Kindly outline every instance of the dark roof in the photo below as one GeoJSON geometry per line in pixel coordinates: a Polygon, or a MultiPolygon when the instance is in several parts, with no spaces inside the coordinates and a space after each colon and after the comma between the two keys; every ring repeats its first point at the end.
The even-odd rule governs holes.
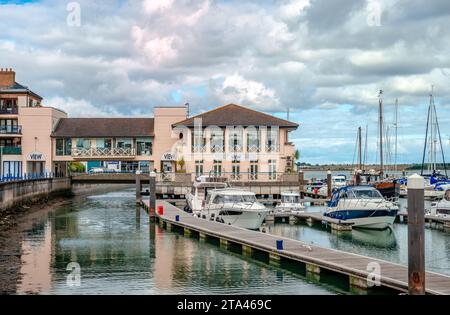
{"type": "Polygon", "coordinates": [[[282,119],[242,106],[233,104],[229,104],[201,114],[177,123],[172,126],[181,126],[194,127],[194,118],[202,118],[202,126],[217,126],[221,127],[230,126],[276,126],[288,128],[298,128],[299,124],[282,119]]]}
{"type": "Polygon", "coordinates": [[[106,137],[141,137],[154,136],[154,118],[62,118],[58,123],[52,135],[54,137],[83,137],[87,138],[106,137]]]}
{"type": "Polygon", "coordinates": [[[15,84],[11,86],[4,87],[0,87],[0,93],[12,93],[10,94],[19,93],[25,93],[30,94],[39,99],[42,100],[43,98],[29,89],[29,88],[16,82],[15,83],[15,84]]]}

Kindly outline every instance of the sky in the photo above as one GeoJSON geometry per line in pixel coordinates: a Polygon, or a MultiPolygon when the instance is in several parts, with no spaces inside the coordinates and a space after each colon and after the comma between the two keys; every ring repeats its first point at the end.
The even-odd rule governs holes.
{"type": "Polygon", "coordinates": [[[227,103],[239,104],[283,118],[288,116],[301,127],[290,135],[300,152],[300,162],[319,163],[352,163],[355,159],[357,127],[368,128],[367,163],[377,163],[377,138],[378,92],[382,88],[386,129],[393,135],[395,98],[398,98],[398,162],[421,162],[430,91],[433,86],[445,154],[450,158],[450,35],[447,27],[450,16],[450,0],[335,0],[268,0],[264,1],[234,0],[104,0],[94,1],[26,0],[0,0],[0,67],[15,69],[17,81],[44,97],[44,104],[63,109],[72,117],[153,116],[153,106],[172,106],[190,103],[191,113],[197,114],[227,103]]]}

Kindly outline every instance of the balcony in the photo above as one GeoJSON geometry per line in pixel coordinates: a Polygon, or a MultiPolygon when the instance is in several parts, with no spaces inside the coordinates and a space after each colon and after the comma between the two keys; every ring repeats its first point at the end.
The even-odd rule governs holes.
{"type": "Polygon", "coordinates": [[[0,108],[0,115],[17,115],[18,113],[18,108],[0,108]]]}
{"type": "Polygon", "coordinates": [[[20,147],[5,146],[0,148],[0,153],[3,155],[21,155],[22,153],[22,148],[20,147]]]}
{"type": "Polygon", "coordinates": [[[266,152],[279,152],[280,150],[280,146],[277,144],[267,144],[265,147],[266,152]]]}
{"type": "Polygon", "coordinates": [[[192,152],[195,153],[205,153],[206,151],[206,146],[200,145],[196,145],[192,146],[192,152]]]}
{"type": "Polygon", "coordinates": [[[9,125],[5,126],[0,126],[0,134],[5,135],[18,135],[22,134],[21,129],[23,128],[20,126],[14,126],[9,125]]]}
{"type": "Polygon", "coordinates": [[[136,156],[136,149],[132,148],[91,148],[89,149],[77,148],[72,150],[72,157],[75,158],[128,158],[132,158],[136,156]]]}
{"type": "Polygon", "coordinates": [[[243,146],[241,145],[230,145],[229,148],[229,152],[243,152],[243,146]]]}

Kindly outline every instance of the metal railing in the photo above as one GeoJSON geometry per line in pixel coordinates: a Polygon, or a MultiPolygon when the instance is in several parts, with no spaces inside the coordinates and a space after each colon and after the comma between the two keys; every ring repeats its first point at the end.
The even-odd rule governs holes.
{"type": "Polygon", "coordinates": [[[276,144],[277,145],[273,144],[269,145],[267,144],[265,147],[265,151],[268,152],[279,152],[280,150],[280,145],[276,144]]]}
{"type": "Polygon", "coordinates": [[[132,157],[136,156],[136,148],[99,148],[81,149],[77,148],[72,150],[72,157],[132,157]]]}
{"type": "Polygon", "coordinates": [[[22,153],[22,149],[21,147],[5,146],[0,148],[0,153],[3,155],[21,155],[22,153]]]}
{"type": "Polygon", "coordinates": [[[15,115],[18,114],[18,108],[3,108],[1,109],[0,110],[0,114],[11,114],[15,115]]]}
{"type": "Polygon", "coordinates": [[[22,127],[18,125],[12,126],[14,125],[8,125],[6,126],[0,126],[0,134],[21,134],[22,130],[22,127]]]}
{"type": "Polygon", "coordinates": [[[0,182],[12,182],[19,181],[36,180],[45,179],[60,178],[67,177],[61,172],[56,173],[52,172],[45,172],[41,173],[25,173],[18,176],[7,175],[5,176],[0,177],[0,182]]]}

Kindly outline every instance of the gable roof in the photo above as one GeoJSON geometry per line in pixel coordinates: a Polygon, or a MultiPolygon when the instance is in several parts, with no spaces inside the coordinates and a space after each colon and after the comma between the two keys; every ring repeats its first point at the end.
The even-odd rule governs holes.
{"type": "Polygon", "coordinates": [[[173,127],[179,126],[194,127],[194,119],[201,118],[203,126],[217,126],[221,127],[230,126],[277,126],[285,128],[298,128],[299,124],[272,116],[246,107],[234,104],[229,104],[206,112],[174,124],[173,127]]]}
{"type": "Polygon", "coordinates": [[[143,137],[154,136],[154,118],[62,118],[59,121],[52,135],[54,137],[78,137],[82,138],[111,137],[143,137]]]}

